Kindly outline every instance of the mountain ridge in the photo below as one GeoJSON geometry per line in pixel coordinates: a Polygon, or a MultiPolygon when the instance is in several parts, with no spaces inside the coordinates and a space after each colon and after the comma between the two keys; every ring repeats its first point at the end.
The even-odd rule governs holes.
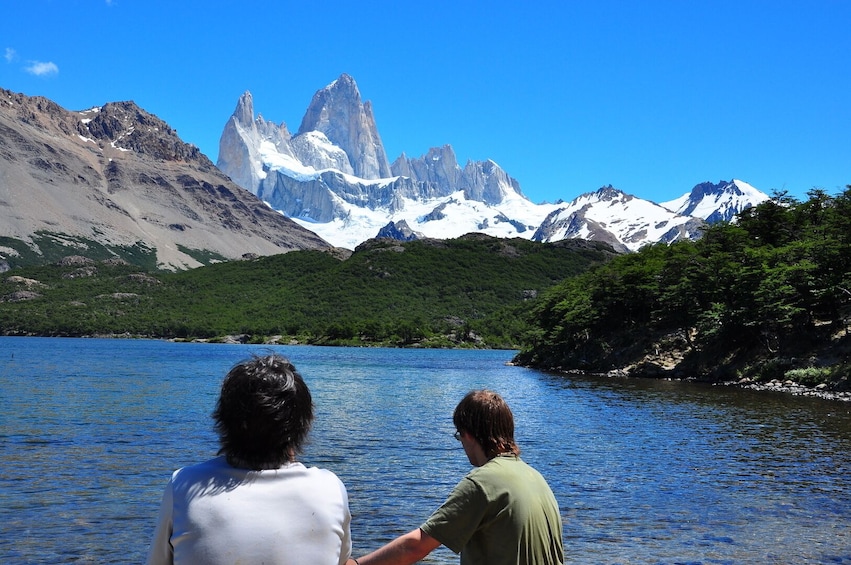
{"type": "Polygon", "coordinates": [[[72,252],[96,244],[121,258],[126,249],[142,250],[158,268],[181,269],[199,266],[208,260],[225,260],[311,248],[331,250],[332,246],[314,234],[272,210],[234,183],[194,146],[183,142],[169,125],[130,101],[109,103],[82,111],[70,111],[43,97],[31,97],[0,89],[0,236],[4,241],[0,251],[0,262],[7,268],[19,263],[22,254],[42,255],[44,242],[50,240],[72,252]]]}
{"type": "Polygon", "coordinates": [[[461,168],[451,144],[433,147],[420,157],[410,157],[403,151],[390,165],[390,177],[383,171],[386,158],[370,102],[363,102],[353,77],[345,74],[315,93],[295,136],[281,136],[287,125],[270,126],[254,115],[253,98],[246,90],[223,130],[217,164],[222,170],[269,205],[338,246],[351,249],[367,239],[395,232],[383,228],[402,221],[411,232],[428,237],[457,237],[465,233],[480,232],[499,237],[519,237],[549,241],[565,237],[587,237],[610,243],[622,251],[634,251],[646,244],[699,237],[701,224],[731,220],[739,211],[769,198],[741,180],[701,183],[668,205],[655,203],[621,192],[619,198],[600,198],[600,190],[582,194],[569,205],[563,202],[534,204],[525,197],[518,182],[492,160],[469,161],[461,168]],[[585,209],[576,209],[576,202],[585,199],[585,209]],[[645,215],[639,218],[629,216],[638,210],[645,215]],[[611,203],[619,202],[619,217],[611,203]],[[352,139],[362,140],[353,146],[352,139]]]}

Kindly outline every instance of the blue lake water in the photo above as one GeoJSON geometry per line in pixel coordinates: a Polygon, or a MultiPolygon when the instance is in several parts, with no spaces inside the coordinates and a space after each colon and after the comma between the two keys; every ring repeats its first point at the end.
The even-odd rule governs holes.
{"type": "MultiPolygon", "coordinates": [[[[567,563],[640,564],[851,563],[851,403],[665,381],[565,377],[506,365],[513,352],[333,348],[190,344],[155,341],[0,337],[0,563],[138,563],[144,560],[164,485],[173,469],[212,457],[218,449],[210,418],[222,376],[235,363],[254,353],[273,351],[288,356],[305,376],[317,407],[317,418],[303,462],[331,469],[348,485],[356,554],[364,553],[421,524],[470,466],[452,435],[451,412],[469,389],[487,387],[501,392],[514,410],[523,457],[547,477],[562,508],[567,563]]],[[[457,563],[457,557],[441,547],[425,563],[457,563]]]]}

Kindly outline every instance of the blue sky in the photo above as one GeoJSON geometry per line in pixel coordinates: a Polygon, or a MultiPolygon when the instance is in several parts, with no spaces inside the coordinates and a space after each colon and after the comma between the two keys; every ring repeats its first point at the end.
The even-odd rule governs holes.
{"type": "Polygon", "coordinates": [[[851,182],[851,2],[845,0],[631,1],[428,1],[225,2],[217,0],[3,0],[0,11],[0,88],[50,98],[69,110],[81,110],[112,101],[132,100],[174,127],[183,140],[195,144],[215,163],[221,131],[244,90],[252,91],[256,111],[296,132],[313,93],[346,72],[355,78],[364,100],[371,100],[381,136],[391,162],[402,152],[418,157],[434,146],[451,143],[460,161],[492,159],[519,181],[525,194],[534,201],[570,199],[608,184],[632,194],[657,201],[675,198],[702,181],[741,179],[768,193],[782,189],[802,199],[813,186],[835,194],[851,182]]]}

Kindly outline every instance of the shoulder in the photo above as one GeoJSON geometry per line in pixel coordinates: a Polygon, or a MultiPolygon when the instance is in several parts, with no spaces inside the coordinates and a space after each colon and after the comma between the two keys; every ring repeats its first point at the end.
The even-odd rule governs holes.
{"type": "Polygon", "coordinates": [[[190,481],[212,476],[218,475],[234,468],[228,465],[224,456],[220,456],[203,462],[191,465],[185,466],[174,471],[171,478],[172,482],[190,481]]]}
{"type": "Polygon", "coordinates": [[[203,462],[185,466],[178,469],[173,473],[173,477],[192,475],[214,472],[226,468],[230,468],[224,456],[219,456],[203,462]]]}
{"type": "Polygon", "coordinates": [[[333,484],[338,486],[345,490],[345,487],[341,479],[334,473],[330,470],[318,467],[308,467],[298,463],[297,465],[301,466],[301,471],[307,479],[317,483],[333,484]]]}
{"type": "Polygon", "coordinates": [[[295,462],[287,465],[286,468],[293,469],[299,469],[302,473],[313,476],[330,478],[332,477],[336,478],[336,474],[329,470],[321,467],[310,466],[301,462],[295,462]]]}

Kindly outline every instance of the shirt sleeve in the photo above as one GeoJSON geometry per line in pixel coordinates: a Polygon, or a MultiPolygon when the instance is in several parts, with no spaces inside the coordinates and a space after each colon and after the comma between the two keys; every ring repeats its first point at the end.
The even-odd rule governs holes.
{"type": "Polygon", "coordinates": [[[345,564],[351,556],[352,549],[351,526],[351,516],[348,497],[347,490],[342,481],[338,480],[340,487],[344,505],[343,536],[341,546],[340,565],[345,565],[345,564]]]}
{"type": "Polygon", "coordinates": [[[157,523],[147,558],[146,565],[173,565],[173,548],[170,541],[173,529],[173,484],[171,479],[167,485],[164,492],[160,509],[157,523]]]}
{"type": "Polygon", "coordinates": [[[487,508],[487,499],[479,485],[469,477],[465,477],[462,481],[457,484],[447,499],[428,519],[420,528],[458,555],[479,527],[485,515],[487,508]]]}

